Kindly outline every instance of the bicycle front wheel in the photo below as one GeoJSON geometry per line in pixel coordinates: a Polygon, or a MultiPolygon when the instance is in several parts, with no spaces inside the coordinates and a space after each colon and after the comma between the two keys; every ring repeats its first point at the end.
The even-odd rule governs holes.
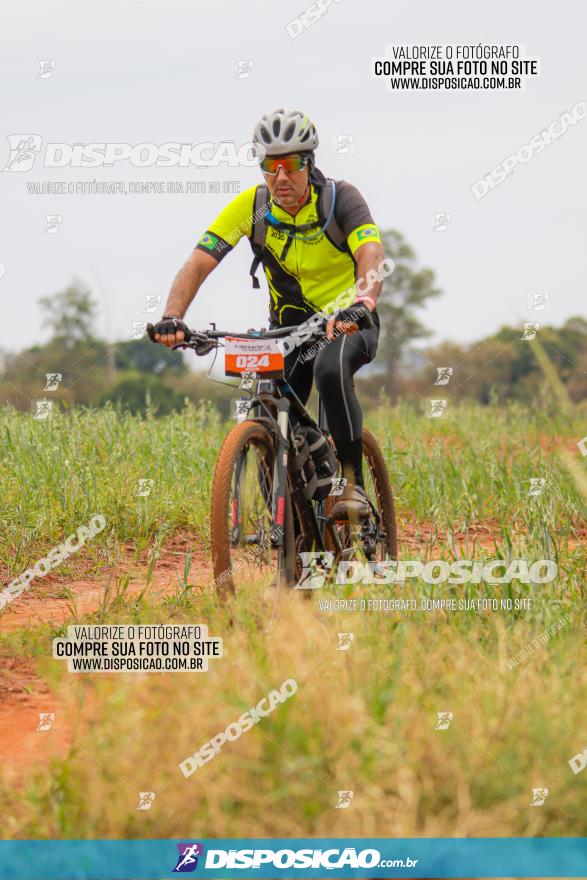
{"type": "Polygon", "coordinates": [[[271,546],[271,505],[275,448],[274,438],[264,425],[251,421],[244,421],[229,432],[221,448],[213,477],[210,524],[211,544],[215,587],[222,598],[238,590],[256,585],[267,586],[277,584],[280,570],[285,583],[293,584],[295,563],[293,524],[290,496],[286,491],[285,501],[283,546],[279,548],[271,546]]]}

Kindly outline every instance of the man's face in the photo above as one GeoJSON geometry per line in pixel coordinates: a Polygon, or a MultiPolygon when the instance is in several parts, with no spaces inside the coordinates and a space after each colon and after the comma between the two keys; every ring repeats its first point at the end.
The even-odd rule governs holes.
{"type": "MultiPolygon", "coordinates": [[[[286,172],[282,166],[279,166],[276,174],[263,174],[269,190],[270,194],[279,205],[286,209],[292,207],[298,207],[299,203],[307,189],[309,174],[308,166],[307,165],[299,171],[286,172]]],[[[299,153],[294,153],[287,156],[279,157],[285,159],[291,156],[299,156],[299,153]]]]}

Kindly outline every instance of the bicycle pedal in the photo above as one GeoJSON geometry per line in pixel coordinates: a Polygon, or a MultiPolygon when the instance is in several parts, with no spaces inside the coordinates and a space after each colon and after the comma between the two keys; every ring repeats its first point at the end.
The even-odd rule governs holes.
{"type": "Polygon", "coordinates": [[[329,519],[332,522],[338,524],[344,524],[354,526],[361,526],[363,522],[367,521],[368,517],[364,516],[360,516],[356,514],[352,516],[346,514],[339,517],[329,519]]]}

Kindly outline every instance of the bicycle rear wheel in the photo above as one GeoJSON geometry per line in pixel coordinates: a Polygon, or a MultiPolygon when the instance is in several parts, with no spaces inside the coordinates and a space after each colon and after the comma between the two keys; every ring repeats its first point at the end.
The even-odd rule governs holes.
{"type": "Polygon", "coordinates": [[[381,449],[374,435],[364,428],[362,434],[363,455],[366,466],[364,475],[365,481],[365,491],[381,518],[381,530],[377,537],[378,552],[383,559],[397,560],[397,525],[393,495],[390,482],[389,475],[381,449]]]}
{"type": "Polygon", "coordinates": [[[293,584],[295,560],[292,511],[289,492],[286,492],[285,502],[283,547],[271,547],[271,504],[275,445],[274,438],[265,426],[253,421],[244,421],[233,428],[226,437],[220,451],[213,478],[210,522],[211,546],[214,574],[214,586],[223,598],[239,589],[249,587],[253,584],[267,586],[277,583],[279,570],[282,566],[285,583],[293,584]]]}

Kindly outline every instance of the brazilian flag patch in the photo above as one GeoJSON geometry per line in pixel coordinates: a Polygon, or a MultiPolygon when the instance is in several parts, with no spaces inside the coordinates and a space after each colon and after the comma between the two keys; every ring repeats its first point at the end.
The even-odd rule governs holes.
{"type": "Polygon", "coordinates": [[[210,233],[205,233],[201,238],[197,244],[209,250],[214,250],[218,242],[218,238],[210,233]]]}
{"type": "Polygon", "coordinates": [[[357,239],[360,243],[373,236],[378,236],[378,230],[376,226],[366,226],[357,231],[357,239]]]}

